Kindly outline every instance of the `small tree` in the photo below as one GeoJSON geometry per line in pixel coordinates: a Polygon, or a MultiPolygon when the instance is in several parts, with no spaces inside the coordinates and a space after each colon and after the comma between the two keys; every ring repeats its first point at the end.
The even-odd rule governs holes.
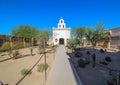
{"type": "Polygon", "coordinates": [[[103,29],[105,29],[105,26],[103,24],[99,23],[99,25],[98,23],[95,29],[88,28],[87,31],[86,36],[85,36],[87,40],[91,42],[92,44],[93,49],[95,47],[97,42],[101,40],[106,38],[107,36],[107,32],[103,29]]]}
{"type": "Polygon", "coordinates": [[[80,46],[82,45],[82,38],[85,37],[86,31],[85,27],[79,27],[81,28],[76,28],[72,30],[72,32],[77,41],[80,46]]]}
{"type": "MultiPolygon", "coordinates": [[[[32,38],[30,39],[35,38],[37,36],[38,32],[39,32],[37,28],[29,26],[30,25],[19,25],[21,26],[17,26],[19,27],[15,29],[16,28],[12,29],[12,35],[15,36],[26,38],[32,38]]],[[[24,44],[25,43],[25,39],[23,39],[24,44]]],[[[31,41],[32,41],[33,40],[31,40],[31,41]]],[[[32,42],[31,43],[32,45],[32,42]]]]}
{"type": "Polygon", "coordinates": [[[39,52],[41,48],[44,48],[44,43],[45,41],[45,45],[49,39],[50,35],[50,31],[46,30],[43,30],[39,31],[39,32],[36,38],[38,39],[39,47],[39,52]]]}
{"type": "Polygon", "coordinates": [[[75,47],[76,49],[77,44],[76,40],[72,38],[67,41],[67,46],[73,50],[75,47]]]}
{"type": "Polygon", "coordinates": [[[33,38],[37,36],[38,32],[37,28],[26,25],[20,25],[18,28],[14,29],[12,29],[12,35],[26,38],[33,38]]]}

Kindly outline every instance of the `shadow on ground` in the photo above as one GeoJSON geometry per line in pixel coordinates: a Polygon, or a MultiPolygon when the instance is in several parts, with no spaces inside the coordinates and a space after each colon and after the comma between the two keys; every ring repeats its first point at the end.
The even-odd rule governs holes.
{"type": "Polygon", "coordinates": [[[84,85],[106,85],[104,84],[109,83],[108,85],[116,85],[116,81],[118,80],[116,80],[118,75],[116,74],[120,73],[120,53],[118,52],[108,52],[106,51],[102,53],[102,52],[99,51],[101,50],[94,49],[94,50],[90,48],[83,48],[79,49],[77,51],[71,52],[66,52],[67,55],[69,55],[69,60],[71,60],[75,68],[77,73],[78,73],[79,77],[81,80],[83,84],[84,85]],[[89,51],[90,53],[90,63],[85,65],[85,68],[80,68],[78,65],[78,60],[82,59],[86,59],[87,55],[88,56],[86,52],[89,51]],[[93,54],[94,52],[96,55],[96,63],[95,68],[92,67],[92,63],[93,63],[91,55],[93,54]],[[111,58],[111,62],[107,62],[105,59],[106,56],[111,58]],[[81,54],[82,52],[82,56],[78,57],[75,56],[75,54],[76,52],[81,54]],[[106,65],[103,63],[101,63],[99,62],[104,62],[108,64],[106,65]]]}
{"type": "MultiPolygon", "coordinates": [[[[4,62],[12,59],[18,59],[28,57],[32,56],[29,54],[25,54],[27,55],[22,55],[14,57],[11,57],[6,59],[0,60],[0,62],[4,62]]],[[[31,55],[34,56],[36,54],[31,55]]]]}

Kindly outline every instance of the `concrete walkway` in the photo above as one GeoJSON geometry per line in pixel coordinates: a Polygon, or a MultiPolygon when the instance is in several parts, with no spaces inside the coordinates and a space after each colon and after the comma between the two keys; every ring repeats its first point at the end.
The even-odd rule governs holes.
{"type": "Polygon", "coordinates": [[[81,84],[77,84],[76,78],[75,77],[71,66],[69,61],[69,57],[66,53],[65,47],[61,45],[60,47],[59,45],[59,47],[56,54],[54,63],[49,76],[47,81],[46,84],[47,85],[79,85],[81,84]]]}

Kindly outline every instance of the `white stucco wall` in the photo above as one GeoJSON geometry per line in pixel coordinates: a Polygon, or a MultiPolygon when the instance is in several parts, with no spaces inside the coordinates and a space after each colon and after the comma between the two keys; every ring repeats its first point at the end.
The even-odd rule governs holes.
{"type": "Polygon", "coordinates": [[[62,18],[59,20],[58,27],[59,28],[55,28],[51,29],[53,30],[53,41],[54,45],[59,45],[59,39],[62,38],[64,39],[64,43],[66,46],[67,42],[67,39],[70,39],[70,28],[66,28],[66,25],[63,19],[62,18]]]}
{"type": "Polygon", "coordinates": [[[64,38],[64,43],[67,44],[67,39],[71,38],[70,37],[70,28],[64,29],[55,29],[54,27],[53,32],[53,41],[54,45],[59,44],[59,40],[60,38],[64,38]],[[58,39],[57,40],[57,41],[54,40],[58,39]]]}

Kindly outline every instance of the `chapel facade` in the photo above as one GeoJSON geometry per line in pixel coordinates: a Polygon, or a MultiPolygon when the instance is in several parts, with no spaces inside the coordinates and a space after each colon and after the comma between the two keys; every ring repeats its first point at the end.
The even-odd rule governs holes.
{"type": "Polygon", "coordinates": [[[56,28],[53,27],[52,29],[53,31],[53,44],[56,45],[67,45],[67,40],[70,39],[70,28],[66,28],[66,25],[63,18],[62,18],[59,20],[58,27],[56,28]]]}

